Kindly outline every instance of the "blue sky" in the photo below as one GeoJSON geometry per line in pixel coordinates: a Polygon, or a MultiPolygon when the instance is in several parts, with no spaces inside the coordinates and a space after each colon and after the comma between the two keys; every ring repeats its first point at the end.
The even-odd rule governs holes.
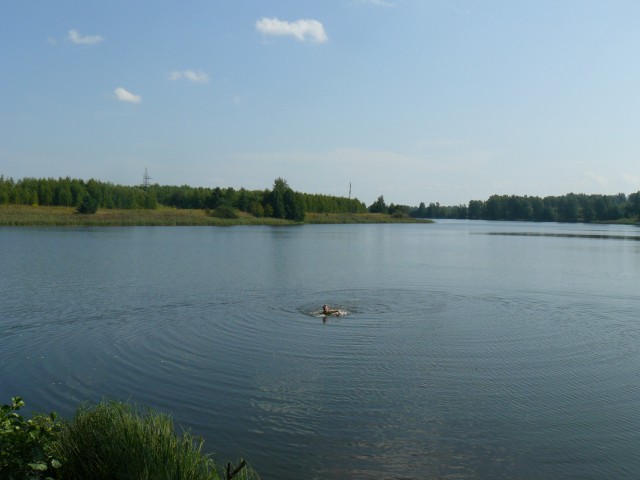
{"type": "Polygon", "coordinates": [[[557,195],[568,193],[631,193],[640,190],[640,1],[612,1],[316,0],[195,0],[191,1],[147,0],[8,0],[0,3],[0,174],[10,177],[92,178],[127,185],[139,184],[147,167],[153,181],[161,184],[258,189],[270,188],[275,178],[283,176],[296,191],[348,196],[350,182],[353,194],[368,205],[382,194],[388,203],[415,205],[432,202],[449,205],[487,198],[492,194],[557,195]]]}

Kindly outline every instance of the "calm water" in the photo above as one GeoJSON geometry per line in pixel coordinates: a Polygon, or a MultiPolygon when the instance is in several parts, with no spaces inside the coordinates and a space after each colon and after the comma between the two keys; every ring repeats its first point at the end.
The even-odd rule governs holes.
{"type": "Polygon", "coordinates": [[[349,225],[272,228],[112,228],[78,229],[0,228],[0,403],[18,393],[34,409],[71,416],[78,403],[107,397],[133,401],[172,413],[179,424],[205,437],[220,462],[246,456],[264,479],[477,478],[633,478],[640,473],[640,229],[634,227],[445,221],[432,225],[349,225]],[[324,302],[348,311],[346,316],[323,321],[316,313],[324,302]]]}

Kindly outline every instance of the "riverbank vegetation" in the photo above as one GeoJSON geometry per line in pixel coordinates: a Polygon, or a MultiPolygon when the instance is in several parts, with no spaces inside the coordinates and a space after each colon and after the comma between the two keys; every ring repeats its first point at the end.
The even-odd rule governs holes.
{"type": "Polygon", "coordinates": [[[282,177],[275,180],[271,190],[258,191],[212,188],[177,187],[154,185],[143,187],[125,187],[92,180],[86,181],[68,178],[60,179],[23,179],[17,182],[0,176],[0,225],[11,226],[176,226],[287,225],[303,223],[395,223],[417,222],[408,215],[408,211],[370,212],[365,205],[357,199],[295,192],[282,177]]]}
{"type": "MultiPolygon", "coordinates": [[[[181,209],[162,207],[152,210],[137,209],[133,210],[99,210],[95,215],[80,215],[73,207],[53,207],[11,206],[0,206],[0,226],[46,226],[85,227],[134,226],[228,226],[251,225],[282,226],[300,224],[295,221],[265,217],[255,217],[247,213],[226,208],[214,210],[181,209]]],[[[364,213],[360,214],[342,213],[310,213],[306,215],[305,223],[320,224],[363,223],[404,223],[429,222],[421,219],[416,219],[406,216],[364,213]]]]}
{"type": "Polygon", "coordinates": [[[221,226],[244,225],[267,225],[278,226],[296,224],[294,222],[283,219],[256,217],[238,212],[236,218],[231,219],[218,217],[215,211],[190,209],[186,210],[166,207],[161,207],[151,210],[140,209],[120,210],[98,210],[96,214],[88,215],[78,214],[74,207],[54,207],[14,206],[0,206],[0,225],[7,226],[62,226],[75,227],[136,226],[221,226]]]}
{"type": "Polygon", "coordinates": [[[468,205],[448,206],[442,206],[438,203],[431,203],[427,206],[422,202],[418,208],[411,209],[409,215],[420,218],[435,218],[498,220],[539,221],[556,222],[578,222],[635,223],[640,222],[640,191],[628,195],[621,193],[614,195],[603,195],[595,194],[591,195],[570,193],[566,195],[558,196],[539,197],[508,195],[494,195],[485,201],[479,200],[471,200],[468,205]]]}
{"type": "Polygon", "coordinates": [[[13,397],[11,404],[0,407],[0,477],[17,480],[36,479],[139,479],[182,480],[257,479],[258,475],[249,467],[234,469],[228,464],[226,474],[203,449],[204,440],[184,431],[181,435],[175,433],[174,424],[170,416],[150,409],[142,410],[130,404],[114,401],[105,401],[93,406],[81,406],[72,420],[59,421],[55,415],[33,414],[31,419],[27,420],[17,412],[25,405],[21,397],[13,397]]]}
{"type": "MultiPolygon", "coordinates": [[[[64,207],[73,209],[80,214],[91,215],[101,211],[134,210],[140,211],[162,209],[165,214],[171,210],[197,210],[214,213],[215,218],[234,219],[233,211],[239,212],[238,218],[243,220],[238,223],[249,222],[246,217],[278,219],[301,223],[305,220],[306,213],[363,213],[367,211],[365,204],[358,200],[318,194],[308,194],[294,191],[283,178],[276,179],[271,189],[253,190],[226,188],[210,188],[183,186],[162,186],[157,184],[144,186],[123,186],[91,179],[87,181],[69,178],[47,179],[25,178],[17,181],[0,176],[0,206],[64,207]]],[[[199,224],[210,224],[213,222],[202,220],[199,224]]]]}
{"type": "Polygon", "coordinates": [[[296,223],[395,223],[427,218],[577,222],[640,223],[640,191],[631,194],[603,195],[570,194],[544,197],[508,195],[493,195],[486,200],[472,200],[467,204],[444,206],[437,203],[421,204],[417,207],[385,203],[384,196],[379,196],[368,208],[361,200],[320,194],[311,194],[294,191],[283,178],[276,178],[271,189],[256,190],[157,185],[123,186],[91,179],[87,181],[69,178],[49,179],[25,178],[17,181],[0,175],[0,225],[276,225],[296,223]],[[25,207],[46,207],[37,209],[25,207]]]}
{"type": "Polygon", "coordinates": [[[367,223],[371,224],[376,223],[416,223],[416,221],[423,223],[433,223],[432,220],[424,219],[415,219],[406,214],[400,213],[391,214],[375,213],[308,213],[306,222],[312,224],[363,224],[367,223]]]}

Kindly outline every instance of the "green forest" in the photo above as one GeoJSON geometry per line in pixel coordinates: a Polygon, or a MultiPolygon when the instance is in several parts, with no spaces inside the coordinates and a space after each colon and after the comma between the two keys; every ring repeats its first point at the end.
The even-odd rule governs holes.
{"type": "Polygon", "coordinates": [[[544,197],[508,195],[493,195],[486,200],[472,200],[467,204],[444,206],[439,203],[422,203],[418,206],[387,204],[381,195],[368,207],[361,200],[321,194],[311,194],[294,191],[283,178],[276,178],[271,189],[253,190],[215,187],[163,186],[156,184],[145,186],[124,186],[92,179],[88,180],[66,178],[25,178],[17,181],[0,175],[0,205],[59,206],[76,208],[79,213],[90,214],[100,209],[156,209],[161,206],[182,209],[215,210],[217,215],[233,218],[237,210],[258,217],[265,217],[290,220],[300,222],[304,221],[306,213],[377,213],[418,218],[582,222],[608,222],[640,220],[640,191],[627,195],[623,193],[613,195],[569,193],[565,195],[544,197]]]}
{"type": "Polygon", "coordinates": [[[570,193],[565,195],[541,197],[508,195],[493,195],[485,201],[479,200],[471,200],[468,205],[448,206],[442,206],[438,203],[431,203],[427,206],[422,202],[419,207],[410,210],[409,215],[419,218],[436,218],[498,220],[541,221],[556,222],[613,222],[625,220],[640,220],[640,191],[629,195],[622,193],[612,195],[590,194],[592,195],[570,193]]]}
{"type": "Polygon", "coordinates": [[[109,209],[155,209],[161,206],[183,209],[203,209],[216,210],[218,215],[234,216],[234,210],[245,212],[257,217],[268,217],[299,221],[304,221],[306,212],[323,213],[363,213],[367,211],[365,204],[358,200],[319,194],[311,194],[296,192],[281,178],[275,179],[272,189],[252,190],[228,188],[209,188],[184,186],[162,186],[157,184],[146,186],[123,186],[91,179],[87,181],[69,178],[25,178],[17,181],[0,175],[0,205],[60,206],[67,207],[75,207],[79,213],[95,213],[98,208],[109,209]]]}

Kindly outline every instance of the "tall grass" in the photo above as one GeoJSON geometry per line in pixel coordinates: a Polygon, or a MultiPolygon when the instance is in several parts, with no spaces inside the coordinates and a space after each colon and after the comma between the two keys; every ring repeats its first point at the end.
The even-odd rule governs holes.
{"type": "MultiPolygon", "coordinates": [[[[90,227],[111,226],[227,226],[250,225],[280,226],[298,224],[291,221],[266,217],[257,218],[244,212],[234,211],[239,218],[220,218],[221,212],[192,209],[179,209],[164,207],[153,210],[117,210],[99,209],[96,214],[86,215],[78,214],[72,207],[57,207],[0,205],[0,226],[86,226],[90,227]]],[[[314,224],[402,223],[432,223],[428,220],[420,220],[405,216],[397,216],[375,213],[306,213],[306,223],[314,224]]]]}
{"type": "Polygon", "coordinates": [[[269,218],[258,218],[245,214],[236,219],[220,218],[211,215],[205,210],[162,208],[154,210],[116,210],[100,209],[96,214],[88,215],[78,214],[74,208],[67,207],[17,206],[0,206],[0,226],[87,226],[91,227],[110,226],[224,226],[247,225],[289,225],[294,223],[286,220],[269,218]]]}
{"type": "MultiPolygon", "coordinates": [[[[141,411],[131,404],[114,401],[104,401],[93,407],[80,406],[73,419],[64,426],[59,439],[54,446],[54,452],[62,458],[64,479],[116,480],[120,479],[197,480],[218,480],[222,478],[212,457],[203,452],[203,440],[195,437],[187,432],[177,435],[170,416],[151,410],[141,411]]],[[[241,479],[259,478],[253,471],[245,469],[234,478],[241,479]]]]}

